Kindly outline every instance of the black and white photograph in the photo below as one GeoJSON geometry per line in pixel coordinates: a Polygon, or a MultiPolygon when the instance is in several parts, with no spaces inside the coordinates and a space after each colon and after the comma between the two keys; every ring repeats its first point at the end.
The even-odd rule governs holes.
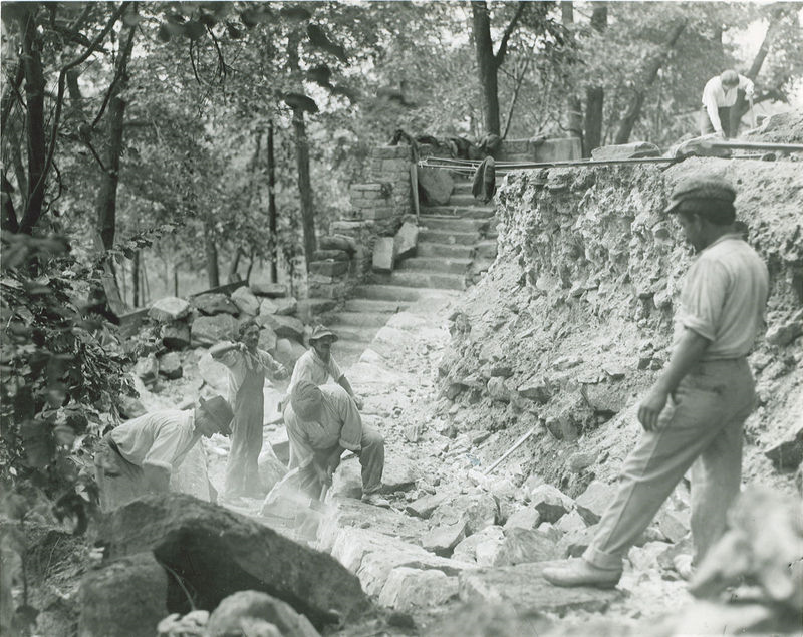
{"type": "Polygon", "coordinates": [[[803,634],[803,1],[446,0],[2,1],[0,9],[0,635],[11,637],[661,637],[803,634]]]}

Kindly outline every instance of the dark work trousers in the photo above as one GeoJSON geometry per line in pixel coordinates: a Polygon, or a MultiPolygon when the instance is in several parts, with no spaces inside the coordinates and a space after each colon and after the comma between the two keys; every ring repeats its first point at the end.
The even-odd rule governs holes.
{"type": "MultiPolygon", "coordinates": [[[[722,128],[727,138],[731,138],[731,124],[730,117],[731,107],[719,107],[718,112],[722,128]]],[[[702,106],[700,114],[700,123],[701,135],[706,135],[716,132],[710,119],[709,115],[705,106],[702,106]]]]}
{"type": "MultiPolygon", "coordinates": [[[[375,429],[363,423],[361,439],[361,449],[358,453],[361,469],[362,490],[364,495],[378,492],[381,488],[381,480],[384,464],[384,440],[381,434],[375,429]]],[[[301,487],[309,496],[317,498],[320,494],[322,486],[311,463],[299,470],[301,487]]],[[[335,447],[322,450],[316,450],[314,456],[314,462],[319,463],[322,467],[329,456],[334,452],[335,447]]]]}

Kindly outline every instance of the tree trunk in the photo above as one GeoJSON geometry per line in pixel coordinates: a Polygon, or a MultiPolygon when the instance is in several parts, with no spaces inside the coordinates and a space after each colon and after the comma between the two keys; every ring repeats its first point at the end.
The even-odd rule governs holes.
{"type": "Polygon", "coordinates": [[[278,282],[278,251],[279,247],[277,231],[277,213],[275,195],[275,164],[274,141],[274,131],[273,122],[271,119],[268,124],[267,154],[268,156],[268,184],[269,188],[268,197],[268,211],[270,236],[272,241],[270,262],[271,264],[271,282],[278,282]]]}
{"type": "Polygon", "coordinates": [[[483,97],[485,134],[500,134],[500,117],[499,113],[497,65],[493,50],[493,43],[491,38],[489,10],[485,0],[471,2],[473,18],[473,31],[480,83],[483,97]]]}
{"type": "Polygon", "coordinates": [[[216,244],[213,224],[211,219],[204,220],[204,238],[205,244],[206,266],[209,287],[212,288],[220,286],[220,281],[218,259],[218,253],[216,244]]]}
{"type": "Polygon", "coordinates": [[[44,119],[44,100],[45,84],[40,53],[41,45],[37,31],[34,16],[37,5],[33,5],[19,18],[22,35],[22,43],[26,101],[26,126],[28,150],[28,185],[22,219],[19,225],[19,231],[30,235],[41,216],[45,190],[44,175],[46,160],[45,120],[44,119]]]}
{"type": "MultiPolygon", "coordinates": [[[[601,145],[602,137],[604,94],[603,86],[595,85],[586,88],[586,107],[584,124],[583,149],[583,157],[590,157],[592,149],[601,145]]],[[[590,22],[593,29],[601,34],[607,27],[607,2],[594,2],[590,22]]]]}
{"type": "Polygon", "coordinates": [[[131,272],[132,294],[132,307],[136,308],[140,307],[140,252],[138,249],[134,254],[132,261],[131,272]]]}
{"type": "Polygon", "coordinates": [[[642,106],[648,89],[653,83],[660,69],[669,53],[674,47],[685,29],[686,20],[685,18],[675,23],[669,30],[669,34],[658,52],[646,65],[642,75],[642,79],[621,121],[614,140],[617,145],[627,143],[635,123],[640,115],[642,106]]]}
{"type": "MultiPolygon", "coordinates": [[[[750,79],[755,81],[760,71],[772,45],[776,38],[781,25],[781,21],[787,12],[783,6],[775,6],[770,13],[769,25],[761,45],[746,75],[750,79]]],[[[731,136],[735,137],[738,133],[742,118],[749,109],[749,104],[744,91],[740,89],[737,94],[737,99],[730,111],[730,124],[731,136]]]]}
{"type": "MultiPolygon", "coordinates": [[[[566,129],[570,135],[581,139],[582,155],[586,157],[586,151],[583,130],[583,121],[582,104],[578,95],[574,93],[570,93],[567,98],[566,107],[567,111],[566,116],[566,129]]],[[[560,5],[563,27],[570,28],[573,23],[573,2],[570,0],[561,0],[560,5]]]]}
{"type": "Polygon", "coordinates": [[[293,108],[293,125],[295,133],[296,164],[297,166],[304,246],[305,259],[308,266],[316,247],[315,228],[309,161],[309,150],[303,111],[299,108],[293,108]]]}

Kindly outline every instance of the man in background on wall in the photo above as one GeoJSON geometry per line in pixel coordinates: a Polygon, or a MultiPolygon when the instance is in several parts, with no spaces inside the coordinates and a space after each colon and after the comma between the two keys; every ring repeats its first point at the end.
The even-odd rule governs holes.
{"type": "Polygon", "coordinates": [[[754,92],[754,83],[749,79],[739,74],[734,70],[730,69],[710,79],[705,86],[702,98],[702,109],[700,115],[701,135],[716,133],[727,139],[736,131],[731,131],[731,110],[736,102],[739,88],[744,90],[746,98],[752,103],[754,92]]]}
{"type": "Polygon", "coordinates": [[[621,577],[623,557],[640,536],[691,466],[692,470],[691,530],[694,542],[694,564],[698,564],[726,530],[726,513],[740,491],[743,425],[754,406],[755,384],[747,359],[758,331],[764,327],[764,314],[768,293],[768,272],[765,264],[735,228],[734,188],[722,179],[714,176],[682,180],[676,187],[665,213],[675,213],[685,236],[699,254],[686,276],[675,321],[675,343],[671,360],[639,406],[638,418],[645,431],[625,462],[616,496],[600,520],[596,536],[581,558],[544,570],[544,578],[555,585],[613,588],[621,577]]]}
{"type": "Polygon", "coordinates": [[[228,435],[234,414],[225,399],[220,396],[214,396],[208,400],[201,399],[199,406],[192,410],[166,409],[150,412],[121,424],[105,435],[95,456],[96,481],[99,489],[101,510],[107,512],[130,501],[149,494],[165,493],[169,491],[171,475],[177,470],[188,453],[200,439],[202,435],[208,437],[218,432],[228,435]]]}

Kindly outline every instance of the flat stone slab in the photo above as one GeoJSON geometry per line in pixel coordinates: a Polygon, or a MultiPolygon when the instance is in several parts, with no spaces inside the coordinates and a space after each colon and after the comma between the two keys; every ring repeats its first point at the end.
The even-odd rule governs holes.
{"type": "Polygon", "coordinates": [[[429,529],[428,525],[423,521],[400,513],[392,509],[386,509],[365,504],[358,500],[348,499],[331,501],[337,508],[337,512],[320,531],[319,542],[322,550],[330,550],[340,533],[348,527],[360,529],[366,529],[392,537],[418,544],[429,529]]]}
{"type": "Polygon", "coordinates": [[[595,612],[602,612],[614,601],[622,597],[622,592],[615,590],[603,590],[587,587],[566,588],[556,587],[545,581],[542,575],[544,568],[562,563],[558,561],[530,563],[512,566],[461,572],[459,576],[460,587],[459,592],[460,599],[465,602],[489,604],[507,603],[512,605],[518,613],[541,612],[551,612],[562,616],[569,611],[580,610],[595,612]]]}

